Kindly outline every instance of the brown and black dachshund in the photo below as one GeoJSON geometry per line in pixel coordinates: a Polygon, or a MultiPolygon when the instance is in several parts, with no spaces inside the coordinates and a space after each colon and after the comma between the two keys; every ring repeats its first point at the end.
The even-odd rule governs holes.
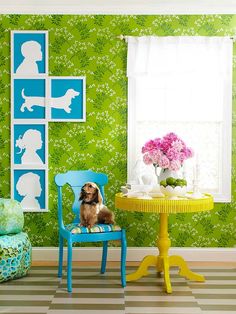
{"type": "Polygon", "coordinates": [[[114,224],[114,215],[107,207],[103,205],[103,201],[101,193],[98,186],[94,183],[92,182],[89,182],[85,183],[81,190],[80,196],[79,199],[81,201],[80,212],[80,223],[81,225],[89,228],[93,227],[96,223],[109,224],[114,224]]]}

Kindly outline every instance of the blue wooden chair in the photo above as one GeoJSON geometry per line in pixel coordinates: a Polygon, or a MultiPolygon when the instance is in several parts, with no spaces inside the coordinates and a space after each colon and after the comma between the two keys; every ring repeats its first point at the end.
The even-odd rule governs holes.
{"type": "Polygon", "coordinates": [[[106,269],[107,251],[109,240],[121,240],[121,283],[124,288],[126,285],[126,237],[125,230],[120,228],[119,226],[103,224],[98,224],[91,228],[90,229],[79,225],[80,221],[80,207],[79,196],[82,186],[87,182],[95,182],[99,187],[105,204],[104,187],[108,182],[108,176],[102,173],[98,173],[88,170],[83,171],[69,171],[65,173],[57,174],[55,177],[55,182],[58,188],[58,211],[59,233],[59,253],[58,276],[60,278],[62,277],[63,257],[63,243],[65,238],[67,241],[67,248],[68,252],[67,261],[67,286],[68,292],[72,292],[72,245],[76,242],[103,242],[103,248],[101,268],[101,274],[105,273],[106,269]],[[72,207],[75,217],[74,221],[68,225],[64,225],[63,220],[62,188],[62,187],[66,184],[69,184],[74,194],[74,201],[72,207]]]}

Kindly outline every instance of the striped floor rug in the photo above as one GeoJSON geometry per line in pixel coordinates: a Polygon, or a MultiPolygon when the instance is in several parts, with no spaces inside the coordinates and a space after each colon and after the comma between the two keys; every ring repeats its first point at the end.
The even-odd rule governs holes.
{"type": "MultiPolygon", "coordinates": [[[[128,283],[124,290],[120,285],[119,268],[108,268],[106,275],[100,275],[98,267],[86,267],[73,266],[73,294],[68,294],[66,290],[66,279],[58,280],[56,267],[38,267],[32,267],[28,276],[17,280],[10,281],[0,284],[0,314],[18,313],[31,314],[35,313],[40,314],[127,314],[152,314],[156,313],[161,314],[196,314],[200,313],[205,314],[236,314],[236,269],[230,268],[212,268],[200,267],[191,269],[204,275],[206,279],[205,283],[190,282],[179,276],[176,269],[171,270],[171,277],[173,292],[172,294],[167,294],[163,292],[163,278],[157,276],[154,269],[150,269],[150,275],[135,282],[128,283]]],[[[127,273],[132,272],[136,267],[128,267],[127,273]]]]}

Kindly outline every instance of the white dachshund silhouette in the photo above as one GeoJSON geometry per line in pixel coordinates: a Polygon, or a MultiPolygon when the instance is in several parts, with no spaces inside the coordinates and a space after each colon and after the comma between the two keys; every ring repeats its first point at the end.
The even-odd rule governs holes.
{"type": "Polygon", "coordinates": [[[55,97],[51,98],[50,104],[51,108],[59,109],[63,109],[68,113],[72,112],[71,111],[70,104],[71,106],[72,99],[73,99],[80,94],[80,93],[76,91],[73,89],[68,89],[65,94],[64,96],[59,97],[55,97]]]}
{"type": "Polygon", "coordinates": [[[26,96],[24,93],[24,89],[22,89],[21,93],[22,97],[25,101],[24,102],[21,106],[20,111],[23,112],[25,111],[25,108],[29,110],[28,111],[32,112],[33,111],[32,107],[35,106],[45,107],[45,97],[31,96],[26,96]]]}
{"type": "MultiPolygon", "coordinates": [[[[70,113],[71,111],[70,104],[71,106],[72,99],[81,94],[73,89],[68,89],[64,95],[60,97],[51,97],[50,104],[49,104],[51,108],[59,109],[63,109],[65,112],[70,113]]],[[[26,96],[24,93],[24,89],[22,89],[21,94],[24,101],[20,108],[21,112],[24,112],[26,108],[30,112],[34,111],[32,107],[36,106],[45,107],[45,97],[35,96],[26,96]]]]}

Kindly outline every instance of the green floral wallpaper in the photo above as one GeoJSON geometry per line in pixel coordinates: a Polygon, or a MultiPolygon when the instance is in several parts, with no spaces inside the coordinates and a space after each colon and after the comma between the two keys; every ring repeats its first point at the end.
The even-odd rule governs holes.
{"type": "MultiPolygon", "coordinates": [[[[123,212],[114,208],[114,195],[126,181],[127,113],[126,43],[116,38],[119,34],[130,35],[157,35],[161,36],[176,35],[197,35],[216,36],[235,35],[236,25],[236,15],[178,16],[153,16],[87,15],[77,16],[55,15],[42,16],[38,15],[0,15],[0,150],[0,197],[10,197],[10,30],[49,30],[49,65],[50,75],[64,76],[85,75],[87,82],[87,121],[83,123],[50,123],[49,130],[49,213],[25,213],[25,230],[29,233],[33,246],[57,246],[57,199],[55,186],[53,180],[56,173],[74,169],[90,169],[107,173],[109,177],[109,184],[107,188],[107,201],[109,207],[115,211],[117,223],[127,229],[128,246],[154,246],[156,241],[156,230],[160,219],[157,214],[133,213],[123,212]]],[[[236,70],[236,46],[235,44],[234,67],[233,102],[233,159],[232,180],[233,198],[231,204],[216,204],[215,209],[210,212],[191,214],[180,214],[171,216],[169,226],[173,246],[220,247],[231,247],[236,245],[236,161],[235,157],[236,145],[236,82],[235,78],[236,70]]],[[[71,198],[68,190],[64,211],[66,221],[70,221],[72,216],[69,210],[71,198]]]]}

